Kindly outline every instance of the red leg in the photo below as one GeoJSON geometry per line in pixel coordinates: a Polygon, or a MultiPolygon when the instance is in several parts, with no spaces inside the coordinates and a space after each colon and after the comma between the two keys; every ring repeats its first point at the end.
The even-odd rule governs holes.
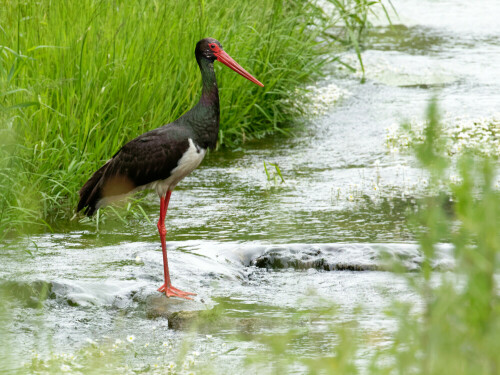
{"type": "Polygon", "coordinates": [[[166,197],[160,197],[160,217],[157,225],[159,232],[161,241],[163,257],[164,270],[165,280],[165,284],[160,287],[157,291],[164,292],[167,297],[176,297],[188,299],[193,299],[188,296],[197,294],[182,291],[172,286],[169,273],[166,245],[165,237],[167,232],[165,226],[165,219],[166,215],[171,194],[171,191],[167,191],[166,197]]]}

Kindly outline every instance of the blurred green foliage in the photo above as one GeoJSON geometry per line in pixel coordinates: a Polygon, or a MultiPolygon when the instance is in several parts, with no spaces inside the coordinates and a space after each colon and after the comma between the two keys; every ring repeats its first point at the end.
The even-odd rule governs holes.
{"type": "Polygon", "coordinates": [[[429,105],[428,120],[424,143],[416,148],[416,154],[422,165],[432,176],[431,185],[435,191],[449,191],[428,197],[421,208],[420,212],[414,219],[416,231],[424,257],[421,273],[406,275],[412,288],[420,297],[423,303],[420,312],[413,312],[411,304],[401,304],[394,312],[400,324],[392,346],[388,349],[378,351],[376,358],[387,360],[374,362],[373,373],[436,374],[500,374],[500,303],[498,283],[500,244],[500,191],[493,189],[498,164],[491,159],[470,154],[462,156],[454,166],[447,157],[441,139],[437,104],[435,100],[429,105]],[[455,266],[452,272],[433,272],[430,265],[437,258],[436,247],[441,242],[452,242],[455,266]],[[450,183],[447,177],[450,169],[457,170],[460,177],[458,182],[450,183]]]}
{"type": "Polygon", "coordinates": [[[271,354],[257,357],[260,361],[278,361],[283,374],[297,368],[300,362],[306,374],[356,374],[360,373],[379,374],[451,374],[468,375],[500,373],[500,297],[498,288],[500,255],[500,191],[493,189],[498,165],[495,161],[472,152],[461,157],[456,164],[452,163],[443,145],[437,100],[432,100],[428,108],[428,119],[424,142],[415,146],[415,153],[421,165],[431,175],[428,195],[409,219],[423,255],[420,271],[409,273],[396,264],[394,270],[406,279],[411,290],[418,298],[410,302],[394,301],[386,316],[397,321],[397,329],[394,335],[384,335],[378,338],[360,330],[356,320],[336,324],[328,329],[336,337],[331,357],[323,353],[305,360],[286,350],[296,339],[297,331],[293,330],[287,334],[264,341],[271,354]],[[432,268],[438,259],[438,246],[443,243],[452,243],[454,267],[449,272],[432,268]],[[458,181],[450,182],[448,178],[451,171],[459,173],[458,181]]]}

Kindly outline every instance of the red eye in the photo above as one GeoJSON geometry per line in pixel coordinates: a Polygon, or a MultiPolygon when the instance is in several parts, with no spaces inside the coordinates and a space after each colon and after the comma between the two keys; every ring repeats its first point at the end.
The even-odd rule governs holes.
{"type": "Polygon", "coordinates": [[[209,47],[212,52],[216,55],[219,53],[220,53],[221,50],[218,44],[216,43],[212,43],[208,44],[209,47]]]}
{"type": "Polygon", "coordinates": [[[213,44],[209,44],[210,49],[215,52],[219,52],[220,50],[219,44],[218,46],[216,43],[211,43],[213,44]]]}

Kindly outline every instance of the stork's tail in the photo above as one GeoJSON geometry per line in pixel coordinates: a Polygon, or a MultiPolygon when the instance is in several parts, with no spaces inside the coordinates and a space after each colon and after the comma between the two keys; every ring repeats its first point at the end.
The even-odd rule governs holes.
{"type": "Polygon", "coordinates": [[[94,214],[98,207],[98,203],[102,197],[103,177],[106,170],[110,162],[108,162],[93,174],[91,178],[86,182],[79,192],[80,199],[77,207],[77,211],[81,211],[83,209],[85,214],[90,217],[94,214]]]}

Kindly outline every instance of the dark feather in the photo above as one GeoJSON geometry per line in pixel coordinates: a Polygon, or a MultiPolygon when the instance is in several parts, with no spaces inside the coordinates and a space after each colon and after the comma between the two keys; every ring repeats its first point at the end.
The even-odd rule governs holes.
{"type": "Polygon", "coordinates": [[[96,204],[101,198],[101,193],[99,187],[99,183],[106,170],[109,165],[110,161],[109,161],[92,175],[92,176],[84,185],[79,192],[80,199],[77,207],[77,211],[81,211],[85,207],[84,213],[89,216],[93,215],[96,209],[96,204]]]}
{"type": "Polygon", "coordinates": [[[188,138],[195,138],[187,129],[175,124],[170,124],[148,132],[125,144],[116,154],[87,181],[80,191],[80,200],[78,204],[77,211],[84,209],[84,213],[90,217],[94,214],[101,199],[126,194],[137,188],[152,182],[168,178],[182,156],[189,147],[188,138]]]}

